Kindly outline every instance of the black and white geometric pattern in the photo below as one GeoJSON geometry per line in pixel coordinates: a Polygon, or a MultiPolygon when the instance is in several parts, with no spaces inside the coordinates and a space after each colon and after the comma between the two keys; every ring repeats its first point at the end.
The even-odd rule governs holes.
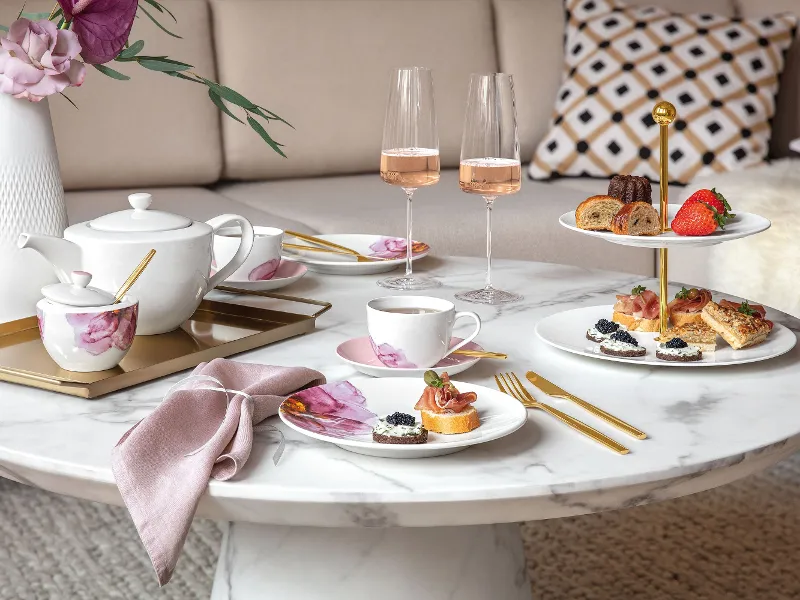
{"type": "Polygon", "coordinates": [[[685,184],[697,175],[739,169],[762,162],[767,155],[780,73],[784,64],[784,54],[794,39],[796,18],[789,13],[761,19],[733,19],[710,14],[676,15],[661,8],[630,8],[616,0],[566,0],[565,75],[557,96],[551,129],[537,148],[528,172],[533,179],[546,179],[555,176],[585,176],[608,177],[619,173],[639,175],[658,181],[658,129],[650,113],[658,100],[668,100],[676,106],[678,117],[670,127],[669,154],[670,180],[685,184]]]}

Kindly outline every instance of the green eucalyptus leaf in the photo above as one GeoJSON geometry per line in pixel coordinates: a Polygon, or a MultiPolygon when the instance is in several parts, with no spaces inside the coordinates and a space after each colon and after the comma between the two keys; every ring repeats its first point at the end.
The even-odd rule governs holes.
{"type": "Polygon", "coordinates": [[[266,120],[276,120],[282,122],[292,128],[295,129],[290,123],[273,112],[259,106],[258,106],[250,111],[260,116],[266,120]]]}
{"type": "Polygon", "coordinates": [[[176,61],[168,61],[161,59],[139,59],[138,61],[140,65],[149,70],[163,72],[174,72],[185,71],[192,68],[192,66],[184,63],[180,63],[176,61]]]}
{"type": "Polygon", "coordinates": [[[130,59],[134,57],[143,49],[144,45],[144,40],[138,40],[131,45],[127,48],[123,49],[119,54],[117,58],[120,59],[130,59]]]}
{"type": "Polygon", "coordinates": [[[0,31],[3,31],[8,32],[8,27],[3,25],[0,25],[0,31]]]}
{"type": "Polygon", "coordinates": [[[274,141],[271,137],[259,122],[249,115],[248,114],[247,120],[252,129],[257,132],[274,151],[286,159],[285,153],[280,148],[280,144],[274,141]]]}
{"type": "Polygon", "coordinates": [[[164,32],[171,36],[175,38],[182,39],[182,37],[170,31],[165,27],[148,11],[143,6],[139,5],[139,9],[159,28],[164,32]]]}
{"type": "Polygon", "coordinates": [[[99,71],[105,75],[114,79],[123,81],[130,80],[130,77],[111,68],[105,65],[93,64],[92,66],[99,71]]]}
{"type": "Polygon", "coordinates": [[[177,24],[177,20],[173,13],[165,6],[159,3],[155,0],[143,0],[160,12],[168,14],[173,20],[177,24]]]}
{"type": "Polygon", "coordinates": [[[185,75],[182,73],[175,71],[169,71],[164,73],[168,75],[202,85],[205,85],[205,83],[193,77],[185,75]]]}
{"type": "Polygon", "coordinates": [[[212,81],[211,80],[203,79],[209,87],[213,89],[224,99],[249,111],[254,111],[258,108],[255,104],[239,93],[228,87],[212,81]]]}
{"type": "Polygon", "coordinates": [[[225,104],[221,97],[215,92],[213,88],[208,88],[208,94],[213,103],[224,113],[228,116],[241,123],[244,124],[244,122],[230,111],[230,110],[225,104]]]}

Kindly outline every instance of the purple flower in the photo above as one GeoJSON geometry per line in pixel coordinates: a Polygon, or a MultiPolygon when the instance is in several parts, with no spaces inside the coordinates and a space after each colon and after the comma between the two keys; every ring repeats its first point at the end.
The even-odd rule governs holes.
{"type": "Polygon", "coordinates": [[[386,343],[378,345],[370,336],[370,341],[375,354],[382,364],[391,368],[418,368],[416,365],[407,360],[402,350],[393,348],[392,346],[386,343]]]}
{"type": "Polygon", "coordinates": [[[56,25],[48,20],[33,21],[23,18],[12,23],[5,38],[0,38],[0,92],[31,101],[37,102],[48,96],[61,92],[69,86],[81,86],[85,77],[85,65],[76,58],[81,51],[81,46],[75,33],[71,31],[57,29],[56,25]]]}
{"type": "Polygon", "coordinates": [[[138,314],[138,305],[133,305],[124,309],[107,311],[100,313],[74,313],[66,315],[66,320],[74,328],[75,342],[76,346],[85,350],[92,355],[99,355],[114,347],[120,350],[125,351],[129,349],[134,339],[138,314]]]}
{"type": "Polygon", "coordinates": [[[123,48],[132,28],[139,0],[58,0],[66,19],[70,22],[72,31],[76,34],[82,48],[81,55],[87,64],[102,64],[113,60],[123,48]]]}
{"type": "MultiPolygon", "coordinates": [[[[400,238],[382,237],[368,247],[373,251],[370,255],[382,258],[396,258],[406,255],[407,243],[405,238],[400,238]]],[[[413,242],[412,247],[412,254],[415,255],[429,250],[429,246],[421,242],[413,242]]]]}
{"type": "Polygon", "coordinates": [[[373,425],[377,420],[377,416],[366,408],[366,400],[359,390],[348,381],[331,383],[298,392],[284,402],[280,409],[287,419],[298,426],[311,431],[337,438],[345,438],[355,435],[363,435],[371,433],[373,425]]]}
{"type": "Polygon", "coordinates": [[[272,279],[277,271],[280,264],[280,258],[272,259],[254,268],[248,275],[248,281],[260,281],[272,279]]]}

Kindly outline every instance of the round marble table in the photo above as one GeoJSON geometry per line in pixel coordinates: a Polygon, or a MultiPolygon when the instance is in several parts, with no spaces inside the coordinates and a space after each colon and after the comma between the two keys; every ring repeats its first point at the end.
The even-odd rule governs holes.
{"type": "MultiPolygon", "coordinates": [[[[509,361],[482,361],[458,378],[491,386],[495,371],[531,369],[649,433],[643,442],[626,436],[567,401],[547,397],[530,387],[531,393],[614,437],[632,450],[628,456],[616,455],[541,412],[530,410],[527,425],[509,437],[448,456],[421,460],[378,459],[354,454],[284,429],[289,444],[277,468],[270,459],[277,443],[274,434],[261,434],[240,479],[232,482],[211,482],[197,515],[229,522],[212,598],[301,598],[404,600],[408,598],[479,600],[531,598],[517,521],[554,518],[631,507],[682,496],[722,485],[772,465],[800,449],[800,347],[771,361],[732,368],[675,369],[617,364],[569,355],[545,346],[533,336],[536,320],[560,310],[610,302],[614,293],[644,282],[636,276],[537,263],[496,261],[497,285],[526,295],[522,302],[501,307],[471,306],[485,322],[478,340],[485,348],[509,353],[509,361]]],[[[123,433],[156,406],[169,387],[184,375],[180,374],[96,400],[86,400],[0,383],[0,475],[59,493],[112,504],[121,504],[110,468],[110,450],[123,433]]],[[[314,367],[333,380],[357,375],[333,354],[339,342],[365,333],[364,302],[386,292],[374,284],[380,276],[348,277],[310,274],[285,293],[327,300],[335,307],[318,321],[318,332],[238,356],[237,360],[314,367]]],[[[454,291],[473,288],[483,280],[482,259],[428,259],[420,266],[438,276],[444,285],[430,294],[453,299],[454,291]]],[[[771,318],[798,332],[800,322],[772,310],[771,318]]]]}

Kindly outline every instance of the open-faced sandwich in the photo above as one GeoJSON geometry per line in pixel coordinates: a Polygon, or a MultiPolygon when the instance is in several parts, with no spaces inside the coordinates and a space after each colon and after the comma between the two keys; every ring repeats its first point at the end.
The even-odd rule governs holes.
{"type": "Polygon", "coordinates": [[[611,335],[620,329],[622,327],[617,323],[612,322],[605,319],[599,319],[594,326],[588,329],[586,335],[587,339],[599,343],[610,339],[611,335]]]}
{"type": "Polygon", "coordinates": [[[636,286],[632,290],[630,295],[616,295],[617,301],[614,306],[612,320],[625,326],[629,331],[656,332],[660,327],[660,308],[658,295],[642,286],[636,286]]]}
{"type": "Polygon", "coordinates": [[[646,355],[646,348],[639,346],[638,340],[625,330],[619,330],[610,336],[611,337],[600,344],[600,351],[604,354],[622,357],[641,357],[646,355]]]}
{"type": "Polygon", "coordinates": [[[763,307],[756,305],[752,306],[746,301],[741,304],[724,300],[718,304],[712,301],[706,304],[702,312],[703,321],[718,334],[735,350],[751,347],[764,341],[773,327],[773,323],[764,318],[765,314],[763,307]]]}
{"type": "Polygon", "coordinates": [[[421,412],[423,427],[430,431],[443,434],[457,434],[469,432],[480,426],[480,422],[477,411],[472,405],[477,399],[477,394],[473,392],[460,393],[451,382],[446,372],[439,377],[435,371],[429,370],[424,373],[424,380],[427,385],[421,397],[414,408],[421,412]]]}
{"type": "Polygon", "coordinates": [[[665,344],[678,337],[690,346],[695,347],[705,353],[710,353],[716,351],[717,337],[717,333],[704,323],[701,318],[700,323],[690,323],[678,326],[670,327],[664,335],[660,335],[655,338],[655,341],[665,344]]]}
{"type": "Polygon", "coordinates": [[[680,337],[675,336],[665,343],[661,343],[656,349],[656,357],[661,360],[673,362],[692,362],[702,360],[703,354],[702,350],[696,346],[690,345],[680,337]]]}
{"type": "Polygon", "coordinates": [[[396,412],[381,419],[380,419],[373,429],[373,441],[385,444],[422,444],[426,443],[428,435],[428,430],[424,428],[422,424],[416,422],[416,417],[405,413],[396,412]]]}
{"type": "Polygon", "coordinates": [[[674,326],[681,326],[693,323],[702,323],[701,311],[712,298],[710,290],[693,288],[689,289],[683,287],[676,295],[674,299],[668,303],[668,312],[670,320],[674,326]]]}

